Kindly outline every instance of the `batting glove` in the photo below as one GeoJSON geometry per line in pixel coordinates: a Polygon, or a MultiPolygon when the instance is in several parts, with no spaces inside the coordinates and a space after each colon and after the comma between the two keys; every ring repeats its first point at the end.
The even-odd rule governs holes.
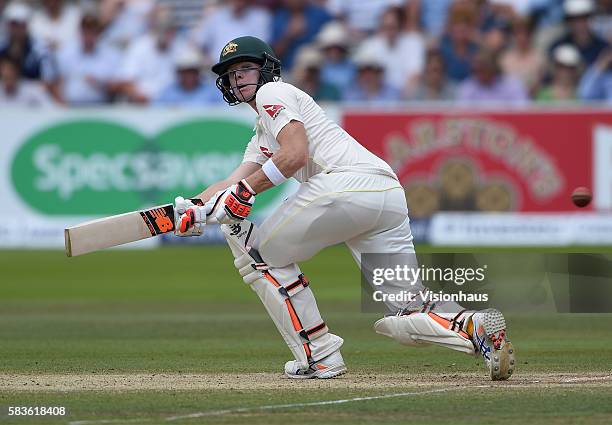
{"type": "Polygon", "coordinates": [[[230,224],[242,221],[250,214],[255,198],[255,193],[248,183],[244,179],[239,182],[220,192],[216,195],[217,199],[214,203],[214,209],[212,213],[219,224],[230,224]]]}
{"type": "Polygon", "coordinates": [[[210,210],[211,206],[204,205],[199,199],[185,199],[179,196],[175,198],[175,234],[180,237],[193,236],[199,236],[203,233],[206,222],[206,218],[207,214],[210,210]]]}

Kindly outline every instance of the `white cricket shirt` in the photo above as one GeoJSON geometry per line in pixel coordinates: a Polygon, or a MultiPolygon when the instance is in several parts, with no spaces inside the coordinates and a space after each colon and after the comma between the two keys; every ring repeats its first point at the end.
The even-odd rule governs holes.
{"type": "Polygon", "coordinates": [[[243,162],[254,162],[262,165],[279,150],[280,146],[276,139],[282,128],[292,120],[300,121],[304,124],[309,144],[309,159],[306,165],[296,172],[292,177],[301,182],[305,182],[311,177],[319,173],[348,171],[387,175],[397,180],[396,176],[388,164],[361,145],[342,128],[327,117],[321,107],[306,93],[290,84],[282,82],[272,82],[264,85],[257,91],[256,100],[258,113],[256,133],[246,147],[243,162]]]}

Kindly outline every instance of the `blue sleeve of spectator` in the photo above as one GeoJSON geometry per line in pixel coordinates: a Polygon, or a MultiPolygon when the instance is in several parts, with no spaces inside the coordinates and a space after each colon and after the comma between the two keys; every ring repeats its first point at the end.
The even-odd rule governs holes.
{"type": "Polygon", "coordinates": [[[282,38],[285,32],[286,28],[286,23],[288,20],[288,14],[282,10],[278,10],[274,15],[272,21],[272,29],[271,42],[276,43],[282,38]]]}
{"type": "Polygon", "coordinates": [[[333,19],[332,15],[329,12],[322,8],[318,8],[319,12],[319,17],[320,25],[321,27],[333,19]]]}
{"type": "Polygon", "coordinates": [[[582,100],[592,101],[595,100],[603,100],[603,82],[605,73],[599,71],[595,66],[591,66],[585,73],[581,79],[578,88],[578,97],[582,100]]]}

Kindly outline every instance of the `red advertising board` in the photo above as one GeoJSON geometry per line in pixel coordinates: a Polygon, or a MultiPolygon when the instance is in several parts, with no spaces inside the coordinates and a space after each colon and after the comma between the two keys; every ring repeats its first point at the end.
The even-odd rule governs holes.
{"type": "Polygon", "coordinates": [[[592,187],[594,183],[593,162],[594,129],[599,125],[612,126],[612,111],[594,110],[526,110],[509,112],[459,110],[451,111],[368,112],[360,111],[344,111],[344,128],[361,143],[391,164],[405,187],[413,218],[427,217],[436,211],[470,210],[479,211],[576,211],[571,201],[571,192],[578,186],[592,187]]]}

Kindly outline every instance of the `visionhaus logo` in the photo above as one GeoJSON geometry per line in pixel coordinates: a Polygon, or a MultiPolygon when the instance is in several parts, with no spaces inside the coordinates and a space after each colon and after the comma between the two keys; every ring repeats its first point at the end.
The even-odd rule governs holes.
{"type": "Polygon", "coordinates": [[[96,120],[81,120],[63,123],[32,135],[17,152],[12,162],[11,177],[16,191],[26,203],[39,212],[54,215],[109,215],[137,209],[143,206],[172,202],[176,195],[193,196],[209,185],[226,177],[242,160],[244,149],[252,134],[250,126],[230,121],[204,119],[179,123],[151,138],[144,136],[135,129],[115,122],[96,120]]]}

